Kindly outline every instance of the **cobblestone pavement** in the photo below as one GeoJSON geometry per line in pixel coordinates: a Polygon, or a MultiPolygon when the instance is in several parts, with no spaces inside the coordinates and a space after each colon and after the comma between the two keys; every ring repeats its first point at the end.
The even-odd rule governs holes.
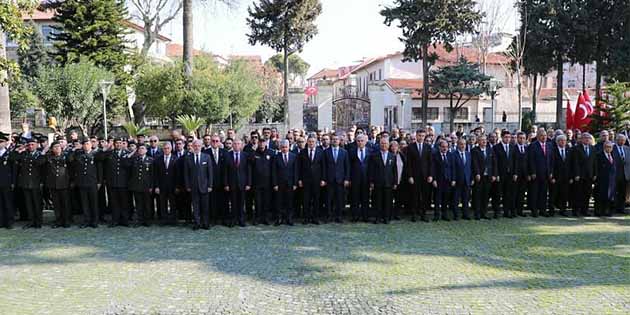
{"type": "Polygon", "coordinates": [[[130,229],[116,228],[53,230],[0,230],[0,314],[626,314],[630,313],[630,216],[609,219],[531,218],[478,222],[411,223],[406,221],[385,225],[359,224],[283,227],[213,228],[209,231],[195,232],[185,228],[161,227],[130,229]]]}

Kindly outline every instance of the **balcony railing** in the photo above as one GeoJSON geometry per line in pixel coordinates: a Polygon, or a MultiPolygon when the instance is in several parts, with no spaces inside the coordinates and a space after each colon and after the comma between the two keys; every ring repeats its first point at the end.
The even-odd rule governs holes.
{"type": "Polygon", "coordinates": [[[360,90],[357,86],[344,86],[333,89],[333,103],[341,100],[354,99],[362,101],[369,102],[369,96],[367,91],[360,90]]]}

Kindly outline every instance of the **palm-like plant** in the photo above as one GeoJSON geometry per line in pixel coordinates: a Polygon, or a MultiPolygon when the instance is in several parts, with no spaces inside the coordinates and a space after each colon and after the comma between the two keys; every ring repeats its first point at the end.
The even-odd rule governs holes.
{"type": "Polygon", "coordinates": [[[131,122],[124,124],[123,127],[127,133],[131,138],[136,138],[138,134],[145,134],[148,130],[148,129],[144,127],[140,127],[136,124],[134,122],[131,122]]]}
{"type": "Polygon", "coordinates": [[[197,130],[202,126],[204,122],[201,118],[197,117],[194,115],[181,115],[176,118],[176,120],[183,128],[188,134],[196,138],[197,138],[197,130]]]}

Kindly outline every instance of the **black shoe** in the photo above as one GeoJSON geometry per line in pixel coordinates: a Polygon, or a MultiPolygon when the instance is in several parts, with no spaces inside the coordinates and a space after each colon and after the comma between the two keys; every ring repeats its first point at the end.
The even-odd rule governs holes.
{"type": "Polygon", "coordinates": [[[84,229],[90,226],[86,224],[82,224],[80,225],[79,226],[80,229],[84,229]]]}
{"type": "Polygon", "coordinates": [[[440,220],[440,218],[439,217],[435,217],[431,220],[434,222],[436,222],[440,220]]]}
{"type": "Polygon", "coordinates": [[[274,224],[274,226],[280,226],[281,225],[281,221],[279,220],[277,220],[274,224]]]}
{"type": "Polygon", "coordinates": [[[239,226],[242,227],[246,227],[246,224],[244,223],[239,223],[239,226]]]}
{"type": "Polygon", "coordinates": [[[383,220],[383,222],[381,223],[385,224],[389,224],[390,222],[390,220],[383,220]]]}
{"type": "Polygon", "coordinates": [[[202,224],[201,229],[205,230],[209,230],[209,226],[207,225],[203,225],[202,224]]]}
{"type": "Polygon", "coordinates": [[[70,224],[65,224],[61,226],[64,228],[70,228],[71,227],[70,224]]]}
{"type": "Polygon", "coordinates": [[[466,220],[468,221],[472,219],[471,218],[467,216],[466,216],[461,219],[466,220]]]}
{"type": "Polygon", "coordinates": [[[321,224],[320,223],[318,220],[314,220],[313,219],[312,224],[317,225],[321,224]]]}
{"type": "Polygon", "coordinates": [[[89,227],[92,228],[98,228],[98,225],[96,224],[90,224],[89,227]]]}
{"type": "Polygon", "coordinates": [[[444,217],[441,219],[444,221],[450,222],[452,220],[448,219],[450,218],[444,217]]]}
{"type": "Polygon", "coordinates": [[[60,227],[61,226],[57,224],[53,224],[52,226],[51,224],[51,229],[56,229],[60,227]]]}
{"type": "Polygon", "coordinates": [[[488,220],[492,220],[490,218],[486,216],[482,216],[481,219],[488,220]]]}
{"type": "Polygon", "coordinates": [[[294,223],[291,221],[290,221],[286,223],[288,226],[294,226],[294,223]]]}
{"type": "Polygon", "coordinates": [[[377,219],[376,219],[371,223],[376,224],[378,224],[379,223],[377,219]]]}
{"type": "Polygon", "coordinates": [[[192,226],[192,230],[195,231],[199,230],[200,228],[201,227],[197,224],[195,224],[192,226]]]}
{"type": "Polygon", "coordinates": [[[411,222],[416,222],[416,217],[414,216],[411,217],[411,222]]]}
{"type": "Polygon", "coordinates": [[[114,228],[118,226],[117,224],[112,223],[108,225],[108,228],[114,228]]]}
{"type": "Polygon", "coordinates": [[[11,230],[15,228],[11,225],[6,225],[4,228],[7,230],[11,230]]]}
{"type": "Polygon", "coordinates": [[[338,218],[333,221],[336,223],[341,224],[344,222],[340,219],[338,218]]]}

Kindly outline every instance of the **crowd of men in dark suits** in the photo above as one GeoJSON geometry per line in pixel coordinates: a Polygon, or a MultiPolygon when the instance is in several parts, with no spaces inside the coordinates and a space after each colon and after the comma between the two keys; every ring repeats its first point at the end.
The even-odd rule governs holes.
{"type": "Polygon", "coordinates": [[[608,216],[625,212],[630,171],[630,149],[625,135],[619,134],[610,142],[611,131],[601,131],[597,144],[591,134],[538,129],[530,133],[495,130],[487,133],[480,127],[465,135],[461,128],[451,134],[437,136],[431,126],[408,135],[397,129],[391,132],[353,128],[346,133],[290,131],[283,137],[270,127],[238,138],[234,132],[204,135],[200,138],[184,137],[175,129],[170,139],[161,142],[156,136],[139,135],[133,139],[99,139],[95,137],[80,138],[76,132],[58,136],[49,144],[47,138],[36,134],[0,135],[0,227],[11,228],[16,218],[27,221],[25,228],[41,228],[43,224],[43,208],[54,209],[55,220],[51,227],[70,227],[76,215],[82,215],[79,227],[95,227],[105,222],[112,226],[148,226],[155,222],[164,225],[190,224],[194,230],[208,229],[213,225],[239,226],[263,224],[292,225],[299,219],[305,224],[351,221],[387,223],[407,214],[412,221],[442,220],[514,218],[520,216],[591,216],[591,198],[595,216],[608,216]]]}

